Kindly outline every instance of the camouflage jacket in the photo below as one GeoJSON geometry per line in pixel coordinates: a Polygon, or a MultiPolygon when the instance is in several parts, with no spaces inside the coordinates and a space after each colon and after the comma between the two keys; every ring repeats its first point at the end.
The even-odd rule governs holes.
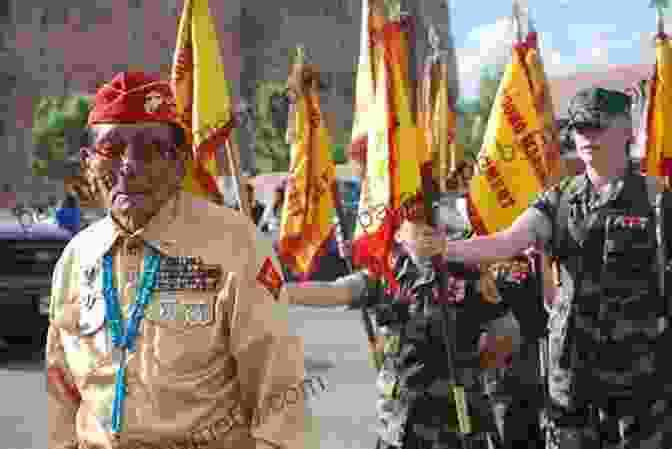
{"type": "Polygon", "coordinates": [[[604,192],[595,192],[586,174],[571,178],[541,195],[533,205],[553,222],[551,254],[559,258],[562,284],[560,295],[550,317],[551,395],[559,405],[571,408],[586,398],[626,397],[656,391],[651,385],[662,378],[659,353],[667,325],[665,298],[660,297],[656,288],[656,246],[652,204],[655,193],[650,181],[638,175],[630,174],[613,181],[604,192]],[[617,232],[605,236],[606,222],[626,224],[617,232]],[[610,262],[603,266],[607,254],[610,262]]]}
{"type": "Polygon", "coordinates": [[[460,264],[450,264],[442,271],[448,295],[440,295],[436,271],[415,264],[409,256],[397,249],[394,258],[394,271],[400,287],[396,293],[384,292],[379,282],[369,282],[368,290],[353,307],[364,306],[371,309],[379,332],[385,339],[383,365],[379,373],[377,384],[379,398],[377,408],[380,439],[394,447],[405,447],[409,439],[424,440],[427,447],[438,448],[451,447],[458,429],[458,418],[449,381],[446,351],[442,337],[440,316],[447,307],[458,307],[456,336],[457,369],[467,392],[472,426],[477,433],[494,429],[488,405],[483,399],[479,364],[478,341],[482,332],[490,322],[505,315],[508,310],[501,304],[490,304],[481,299],[478,284],[480,272],[467,270],[460,264]]]}

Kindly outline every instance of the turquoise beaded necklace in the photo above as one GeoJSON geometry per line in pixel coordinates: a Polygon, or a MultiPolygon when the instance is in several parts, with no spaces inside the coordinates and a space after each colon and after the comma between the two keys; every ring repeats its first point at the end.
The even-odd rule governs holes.
{"type": "Polygon", "coordinates": [[[112,432],[118,434],[121,429],[124,402],[126,393],[126,351],[133,353],[136,349],[135,340],[138,334],[140,324],[144,317],[146,307],[151,300],[153,291],[157,280],[161,257],[154,249],[150,247],[144,258],[144,265],[140,286],[137,290],[135,302],[131,306],[129,310],[129,318],[124,329],[124,324],[119,301],[118,292],[113,283],[113,262],[112,255],[108,252],[103,259],[103,293],[105,301],[105,317],[111,336],[113,346],[121,351],[122,355],[115,377],[115,393],[112,410],[112,432]]]}

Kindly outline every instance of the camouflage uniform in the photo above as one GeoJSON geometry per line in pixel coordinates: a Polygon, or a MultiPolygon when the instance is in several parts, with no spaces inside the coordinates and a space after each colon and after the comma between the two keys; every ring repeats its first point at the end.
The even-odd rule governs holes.
{"type": "MultiPolygon", "coordinates": [[[[336,282],[352,286],[354,300],[350,308],[368,307],[372,313],[379,332],[385,338],[384,362],[377,381],[379,396],[377,411],[379,419],[379,433],[378,449],[452,449],[460,447],[457,413],[449,383],[447,358],[441,331],[439,317],[443,306],[439,304],[438,281],[434,270],[421,264],[417,264],[398,247],[393,256],[395,275],[401,287],[396,295],[383,294],[381,282],[371,282],[364,273],[357,273],[336,282]]],[[[481,331],[493,320],[504,317],[507,310],[503,305],[484,302],[479,291],[480,272],[466,270],[459,264],[450,264],[442,272],[453,300],[458,300],[458,323],[456,347],[458,368],[463,374],[462,379],[468,394],[469,410],[475,432],[471,436],[473,449],[486,448],[486,432],[496,432],[487,400],[483,397],[479,363],[478,342],[481,331]]]]}
{"type": "Polygon", "coordinates": [[[546,225],[552,224],[550,238],[539,237],[547,242],[549,253],[559,260],[562,286],[549,320],[550,373],[549,380],[551,407],[548,425],[548,449],[571,448],[643,447],[672,448],[672,414],[668,393],[664,391],[668,383],[661,351],[670,340],[665,305],[656,288],[656,251],[651,204],[656,191],[643,176],[629,174],[612,182],[606,191],[597,194],[586,174],[571,178],[539,196],[532,209],[546,225]],[[620,234],[605,236],[605,222],[621,223],[620,234]],[[609,254],[609,266],[602,265],[605,251],[609,254]]]}
{"type": "Polygon", "coordinates": [[[521,256],[512,261],[493,264],[489,267],[495,277],[498,290],[505,304],[509,305],[520,327],[521,339],[520,349],[513,356],[510,368],[500,369],[495,372],[489,372],[485,382],[486,392],[492,401],[503,447],[509,449],[524,447],[537,448],[544,444],[540,431],[539,415],[543,405],[542,385],[540,376],[538,339],[544,335],[548,316],[544,309],[540,295],[538,268],[534,266],[527,257],[521,256]]]}

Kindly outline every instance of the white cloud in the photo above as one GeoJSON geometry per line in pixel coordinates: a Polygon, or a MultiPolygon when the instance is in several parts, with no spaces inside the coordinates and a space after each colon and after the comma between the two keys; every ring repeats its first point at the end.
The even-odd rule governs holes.
{"type": "Polygon", "coordinates": [[[459,77],[463,94],[468,97],[477,96],[480,74],[484,67],[506,63],[510,53],[512,38],[511,21],[509,17],[502,17],[495,22],[472,29],[468,34],[465,48],[456,49],[459,77]]]}
{"type": "Polygon", "coordinates": [[[503,34],[509,34],[512,20],[508,17],[501,17],[494,23],[483,25],[475,28],[470,31],[467,36],[467,39],[479,43],[479,44],[495,42],[501,40],[503,34]]]}
{"type": "MultiPolygon", "coordinates": [[[[655,59],[655,50],[653,46],[654,32],[633,33],[629,36],[618,32],[616,25],[610,24],[569,24],[567,35],[576,42],[575,48],[561,52],[553,43],[553,34],[539,30],[539,43],[545,69],[549,77],[558,77],[567,76],[582,70],[599,70],[610,64],[609,57],[613,51],[634,48],[638,48],[641,59],[631,63],[653,63],[655,59]]],[[[492,23],[472,29],[468,34],[464,47],[457,50],[458,68],[463,95],[470,97],[476,96],[478,92],[478,81],[483,68],[492,65],[506,64],[509,60],[513,31],[510,17],[502,17],[492,23]]],[[[667,29],[672,30],[672,17],[667,29]]]]}

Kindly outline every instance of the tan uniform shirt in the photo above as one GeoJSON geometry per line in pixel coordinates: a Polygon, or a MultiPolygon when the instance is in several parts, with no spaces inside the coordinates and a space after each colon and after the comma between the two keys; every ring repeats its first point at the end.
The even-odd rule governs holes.
{"type": "Polygon", "coordinates": [[[302,339],[290,335],[286,316],[286,298],[276,299],[259,275],[267,259],[274,257],[267,242],[258,242],[254,225],[238,212],[203,201],[183,192],[165,205],[135,239],[119,232],[109,216],[79,233],[67,246],[54,271],[47,352],[48,382],[49,449],[80,448],[156,449],[197,447],[211,449],[278,447],[284,449],[302,449],[305,445],[304,357],[302,339]],[[117,349],[113,349],[104,313],[102,262],[105,252],[112,250],[116,285],[125,320],[139,284],[145,241],[170,257],[200,257],[203,263],[222,267],[216,290],[207,291],[185,288],[175,291],[155,290],[136,339],[137,350],[127,355],[127,387],[122,430],[118,438],[111,434],[111,419],[117,349]]]}

